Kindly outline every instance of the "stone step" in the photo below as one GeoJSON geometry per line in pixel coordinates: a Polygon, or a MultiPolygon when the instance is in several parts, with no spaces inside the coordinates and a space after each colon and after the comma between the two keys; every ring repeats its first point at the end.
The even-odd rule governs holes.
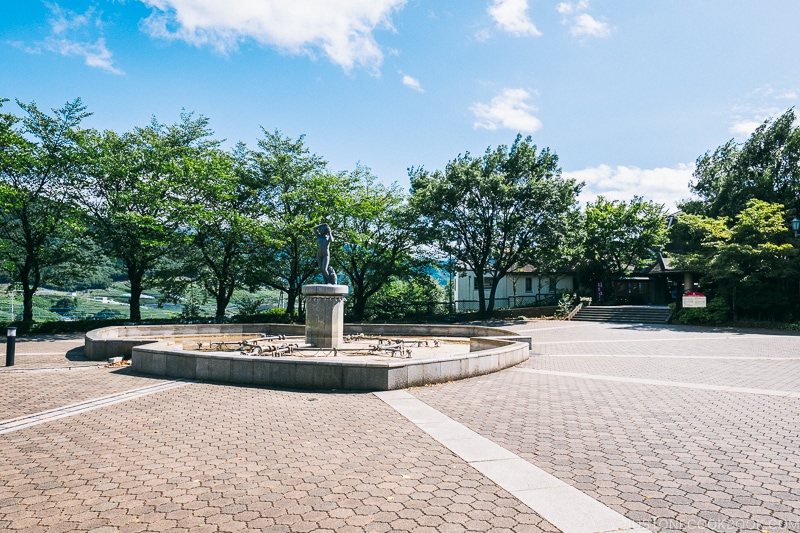
{"type": "Polygon", "coordinates": [[[581,309],[572,320],[581,321],[616,322],[627,323],[645,323],[662,324],[667,323],[671,315],[670,307],[652,306],[589,306],[581,309]]]}

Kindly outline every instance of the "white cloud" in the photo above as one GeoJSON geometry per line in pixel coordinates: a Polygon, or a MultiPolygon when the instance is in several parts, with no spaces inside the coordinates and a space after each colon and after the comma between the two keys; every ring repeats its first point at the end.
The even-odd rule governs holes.
{"type": "MultiPolygon", "coordinates": [[[[787,108],[778,107],[762,108],[755,108],[739,107],[734,113],[732,117],[732,122],[729,128],[729,132],[742,140],[751,136],[759,126],[761,126],[765,121],[777,119],[787,111],[787,108]]],[[[794,123],[797,124],[797,118],[794,123]]]]}
{"type": "Polygon", "coordinates": [[[608,23],[598,20],[586,12],[589,8],[589,0],[581,0],[577,2],[562,2],[557,5],[556,10],[563,15],[562,23],[570,26],[570,34],[577,37],[596,37],[600,38],[607,37],[612,33],[612,28],[608,23]]]}
{"type": "Polygon", "coordinates": [[[764,117],[762,120],[755,119],[751,120],[747,119],[740,119],[734,122],[729,128],[729,132],[736,136],[743,137],[749,137],[764,121],[768,117],[764,117]]]}
{"type": "Polygon", "coordinates": [[[575,3],[569,2],[562,2],[558,4],[556,8],[559,13],[566,15],[581,11],[587,10],[589,6],[588,0],[581,0],[575,3]]]}
{"type": "Polygon", "coordinates": [[[627,201],[637,195],[649,200],[664,204],[669,211],[675,209],[678,201],[691,197],[689,183],[696,166],[692,164],[680,164],[675,167],[665,167],[650,169],[643,169],[631,166],[617,166],[601,165],[577,171],[564,172],[563,176],[586,182],[579,199],[583,204],[595,200],[599,194],[609,199],[627,201]]]}
{"type": "Polygon", "coordinates": [[[124,73],[114,65],[112,52],[107,48],[105,40],[102,36],[95,38],[97,32],[102,32],[103,23],[100,15],[91,6],[83,15],[63,8],[55,3],[45,3],[51,12],[48,21],[50,28],[50,35],[32,47],[25,46],[21,43],[14,43],[15,46],[29,53],[40,53],[44,50],[66,56],[82,57],[86,65],[102,69],[115,74],[124,73]]]}
{"type": "Polygon", "coordinates": [[[493,0],[492,4],[488,7],[487,11],[493,18],[499,28],[516,36],[540,36],[541,33],[530,19],[528,12],[528,0],[493,0]]]}
{"type": "Polygon", "coordinates": [[[573,25],[570,29],[570,33],[574,36],[606,37],[611,34],[611,28],[607,23],[596,20],[590,14],[582,13],[575,17],[573,25]]]}
{"type": "Polygon", "coordinates": [[[789,89],[776,89],[769,84],[767,84],[753,90],[748,94],[748,98],[768,99],[777,100],[795,100],[800,96],[800,92],[797,88],[789,89]]]}
{"type": "Polygon", "coordinates": [[[65,39],[48,38],[40,44],[46,50],[65,56],[74,56],[83,57],[86,65],[102,69],[115,74],[121,74],[124,73],[113,65],[113,54],[106,48],[105,38],[99,38],[95,43],[73,41],[65,39]]]}
{"type": "Polygon", "coordinates": [[[48,21],[51,27],[52,33],[56,35],[62,35],[70,31],[79,30],[85,27],[94,25],[98,27],[102,25],[99,18],[94,17],[94,8],[90,6],[84,14],[79,14],[65,9],[56,3],[49,3],[45,2],[51,12],[51,16],[48,21]]]}
{"type": "Polygon", "coordinates": [[[470,107],[477,120],[474,124],[475,129],[496,130],[500,128],[508,129],[520,132],[532,133],[540,129],[543,125],[541,121],[531,113],[537,110],[526,102],[532,97],[525,89],[504,89],[501,94],[493,98],[489,104],[477,103],[470,107]]]}
{"type": "Polygon", "coordinates": [[[408,75],[402,74],[402,80],[403,84],[418,92],[424,92],[424,90],[421,86],[420,82],[416,79],[408,75]]]}
{"type": "Polygon", "coordinates": [[[731,109],[729,132],[740,140],[746,139],[760,126],[768,119],[775,119],[785,113],[788,108],[797,106],[800,102],[800,88],[776,88],[769,84],[758,87],[750,92],[736,105],[731,109]]]}
{"type": "Polygon", "coordinates": [[[476,31],[474,35],[475,40],[482,43],[488,41],[492,37],[492,33],[489,29],[483,28],[476,31]]]}
{"type": "Polygon", "coordinates": [[[146,0],[140,0],[154,11],[143,22],[143,28],[152,36],[168,39],[179,39],[196,46],[212,46],[222,53],[236,49],[242,40],[251,39],[292,54],[305,54],[313,57],[318,49],[333,62],[347,71],[358,65],[377,71],[383,59],[383,54],[372,33],[379,27],[391,29],[390,14],[404,6],[407,0],[296,0],[289,2],[281,0],[146,0]]]}

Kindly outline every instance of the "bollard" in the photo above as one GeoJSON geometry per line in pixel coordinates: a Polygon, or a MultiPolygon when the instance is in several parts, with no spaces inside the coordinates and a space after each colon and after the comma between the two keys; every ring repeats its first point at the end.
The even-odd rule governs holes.
{"type": "Polygon", "coordinates": [[[16,333],[17,327],[8,327],[7,330],[6,357],[6,366],[14,366],[15,360],[15,349],[16,333]]]}

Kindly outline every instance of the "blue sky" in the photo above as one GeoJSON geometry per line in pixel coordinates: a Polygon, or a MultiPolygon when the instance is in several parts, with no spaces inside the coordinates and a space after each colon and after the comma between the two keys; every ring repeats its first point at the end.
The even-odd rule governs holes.
{"type": "Polygon", "coordinates": [[[408,187],[407,167],[441,168],[463,151],[479,155],[489,146],[512,143],[518,130],[558,153],[564,173],[587,183],[581,200],[591,200],[598,194],[621,200],[637,194],[673,207],[676,201],[689,195],[687,186],[697,157],[732,138],[743,141],[764,118],[777,116],[800,101],[800,2],[793,0],[427,0],[52,0],[0,0],[0,95],[51,109],[79,96],[94,114],[85,125],[122,131],[148,123],[153,115],[161,122],[173,123],[183,109],[208,116],[217,137],[254,146],[262,126],[294,138],[305,133],[308,148],[328,160],[331,170],[352,170],[358,162],[371,168],[382,181],[408,187]]]}

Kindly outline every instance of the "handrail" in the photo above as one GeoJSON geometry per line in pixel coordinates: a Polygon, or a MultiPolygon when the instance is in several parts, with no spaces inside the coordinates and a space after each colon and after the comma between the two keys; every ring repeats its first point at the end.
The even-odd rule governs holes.
{"type": "Polygon", "coordinates": [[[581,310],[583,306],[583,302],[579,302],[573,310],[566,316],[565,320],[572,320],[573,317],[581,310]]]}

